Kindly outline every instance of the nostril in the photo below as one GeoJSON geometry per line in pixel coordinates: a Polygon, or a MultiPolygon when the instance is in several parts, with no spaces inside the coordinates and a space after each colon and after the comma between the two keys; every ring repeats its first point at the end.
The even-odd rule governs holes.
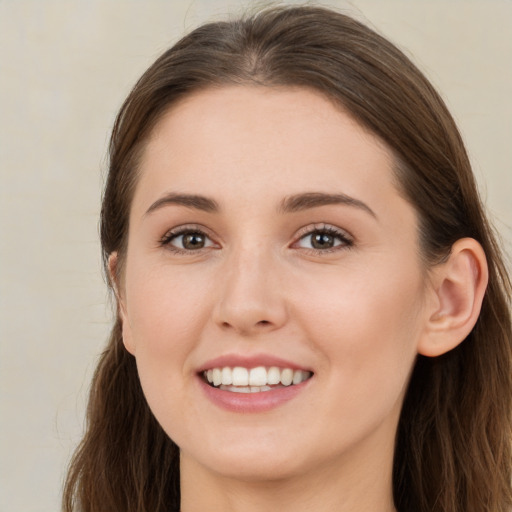
{"type": "Polygon", "coordinates": [[[237,324],[224,321],[221,325],[221,328],[225,330],[232,329],[241,333],[249,333],[253,328],[255,333],[259,331],[259,330],[269,328],[274,324],[270,321],[266,320],[261,320],[247,326],[243,325],[237,325],[237,324]]]}

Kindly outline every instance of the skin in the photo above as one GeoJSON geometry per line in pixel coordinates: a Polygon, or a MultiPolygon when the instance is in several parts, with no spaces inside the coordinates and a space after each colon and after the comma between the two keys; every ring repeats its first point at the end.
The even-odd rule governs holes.
{"type": "MultiPolygon", "coordinates": [[[[393,512],[391,478],[394,438],[406,385],[417,353],[431,341],[433,310],[439,318],[456,303],[442,299],[442,280],[435,286],[420,262],[416,212],[395,187],[392,155],[380,141],[321,95],[305,89],[241,87],[228,87],[197,92],[173,107],[159,122],[145,150],[130,216],[129,240],[119,292],[125,347],[135,356],[144,393],[157,420],[181,449],[182,511],[323,510],[393,512]],[[267,412],[242,414],[222,409],[207,399],[198,382],[197,371],[207,360],[226,354],[268,354],[290,360],[315,374],[295,398],[267,412]],[[284,212],[280,206],[287,197],[307,193],[345,194],[365,204],[327,204],[284,212]],[[201,195],[219,204],[216,212],[174,203],[154,204],[169,193],[201,195]],[[206,233],[204,248],[184,249],[179,235],[170,240],[169,231],[183,225],[206,233]],[[328,226],[339,231],[333,249],[312,249],[312,234],[328,226]]],[[[475,273],[469,250],[464,245],[458,269],[475,273]]],[[[437,351],[446,351],[446,342],[437,351]]],[[[111,268],[117,264],[113,254],[111,268]]]]}

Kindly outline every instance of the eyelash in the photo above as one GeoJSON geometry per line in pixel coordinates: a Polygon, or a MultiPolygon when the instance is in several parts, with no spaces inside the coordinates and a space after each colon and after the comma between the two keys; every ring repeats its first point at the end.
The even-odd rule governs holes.
{"type": "Polygon", "coordinates": [[[293,245],[296,245],[303,240],[316,234],[326,234],[331,236],[339,241],[339,244],[327,249],[302,248],[302,250],[314,255],[323,255],[352,248],[354,244],[353,238],[345,231],[332,225],[324,224],[316,224],[312,227],[314,228],[308,227],[299,233],[297,240],[293,245]]]}
{"type": "MultiPolygon", "coordinates": [[[[312,227],[305,228],[299,232],[298,236],[292,247],[297,245],[303,240],[316,234],[326,234],[331,236],[341,243],[326,249],[319,249],[302,247],[302,250],[307,253],[317,255],[327,254],[352,248],[354,244],[353,238],[345,231],[331,225],[323,224],[316,224],[312,227]]],[[[201,253],[204,249],[208,249],[215,244],[214,242],[209,246],[193,250],[189,249],[184,249],[174,246],[171,242],[177,238],[184,235],[191,234],[199,235],[211,241],[211,238],[201,226],[185,225],[168,231],[160,240],[159,245],[166,248],[176,254],[190,254],[194,252],[201,253]]]]}
{"type": "Polygon", "coordinates": [[[159,243],[159,245],[166,248],[174,253],[179,254],[190,254],[194,252],[200,253],[203,249],[207,249],[209,247],[204,247],[199,249],[193,250],[184,249],[174,246],[171,242],[180,236],[190,234],[194,234],[202,236],[206,239],[211,240],[211,237],[206,233],[205,229],[200,226],[190,225],[185,225],[171,230],[166,233],[162,238],[159,243]]]}

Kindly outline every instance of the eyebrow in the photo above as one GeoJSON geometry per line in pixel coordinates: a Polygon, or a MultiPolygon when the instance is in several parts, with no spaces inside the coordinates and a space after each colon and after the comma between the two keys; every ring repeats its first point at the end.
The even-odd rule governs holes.
{"type": "Polygon", "coordinates": [[[207,212],[219,212],[219,206],[215,200],[199,195],[174,193],[170,192],[157,200],[147,209],[145,216],[167,205],[179,205],[207,212]]]}
{"type": "Polygon", "coordinates": [[[318,192],[309,192],[290,196],[285,198],[281,203],[278,211],[285,213],[289,213],[296,212],[327,205],[340,204],[355,207],[367,212],[377,220],[377,216],[375,213],[367,204],[360,200],[342,193],[331,194],[318,192]]]}
{"type": "MultiPolygon", "coordinates": [[[[331,194],[318,192],[308,192],[289,196],[283,199],[278,209],[278,213],[293,213],[317,207],[336,204],[340,204],[355,207],[367,212],[377,220],[377,215],[367,204],[360,200],[342,193],[331,194]]],[[[145,216],[167,205],[178,205],[211,213],[216,213],[221,209],[215,200],[204,196],[192,194],[183,194],[170,192],[157,200],[147,209],[145,216]]]]}

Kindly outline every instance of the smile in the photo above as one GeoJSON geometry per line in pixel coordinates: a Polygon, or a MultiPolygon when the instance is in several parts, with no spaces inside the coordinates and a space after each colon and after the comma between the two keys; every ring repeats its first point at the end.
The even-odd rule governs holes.
{"type": "Polygon", "coordinates": [[[253,368],[238,367],[219,367],[208,369],[203,372],[203,377],[211,386],[224,391],[239,393],[259,393],[290,386],[297,385],[311,378],[312,372],[304,370],[294,370],[290,368],[280,368],[275,366],[269,367],[260,366],[253,368]]]}

